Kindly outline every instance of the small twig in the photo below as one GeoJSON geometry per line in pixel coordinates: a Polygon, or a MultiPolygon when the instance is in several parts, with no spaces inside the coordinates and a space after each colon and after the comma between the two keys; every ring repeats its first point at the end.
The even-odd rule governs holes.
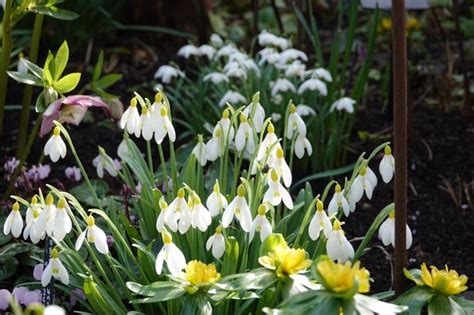
{"type": "Polygon", "coordinates": [[[433,153],[427,141],[422,138],[420,138],[420,140],[425,147],[426,147],[428,154],[428,159],[431,161],[433,158],[433,153]]]}

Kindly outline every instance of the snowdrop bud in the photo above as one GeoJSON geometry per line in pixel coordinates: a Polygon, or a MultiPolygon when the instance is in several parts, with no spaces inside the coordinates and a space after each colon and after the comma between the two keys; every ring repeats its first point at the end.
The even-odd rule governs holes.
{"type": "Polygon", "coordinates": [[[381,161],[379,165],[379,171],[381,175],[383,180],[385,183],[389,183],[393,177],[394,172],[395,168],[395,162],[394,158],[392,154],[392,151],[390,146],[386,146],[384,149],[384,156],[381,161]]]}
{"type": "Polygon", "coordinates": [[[240,197],[244,197],[246,193],[246,189],[244,184],[240,184],[238,187],[237,191],[237,195],[240,197]]]}
{"type": "Polygon", "coordinates": [[[260,99],[260,92],[256,92],[253,96],[252,98],[252,102],[255,104],[259,103],[260,99]]]}
{"type": "Polygon", "coordinates": [[[10,231],[15,238],[18,238],[21,234],[23,227],[23,220],[20,213],[20,206],[18,202],[15,202],[12,207],[12,210],[5,222],[3,231],[5,235],[6,235],[10,234],[10,231]]]}

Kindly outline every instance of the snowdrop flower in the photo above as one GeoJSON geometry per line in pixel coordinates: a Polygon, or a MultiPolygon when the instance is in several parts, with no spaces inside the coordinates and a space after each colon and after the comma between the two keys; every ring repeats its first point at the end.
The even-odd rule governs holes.
{"type": "Polygon", "coordinates": [[[306,136],[306,126],[303,120],[299,115],[297,112],[296,106],[292,104],[290,106],[288,119],[287,130],[287,137],[288,139],[292,139],[294,130],[297,130],[299,135],[306,136]]]}
{"type": "Polygon", "coordinates": [[[79,168],[75,166],[71,166],[73,167],[67,167],[65,170],[65,174],[66,178],[70,179],[70,180],[78,182],[80,181],[82,176],[79,168]]]}
{"type": "Polygon", "coordinates": [[[165,222],[171,226],[171,223],[174,227],[175,222],[179,221],[179,230],[181,234],[184,234],[189,228],[192,222],[191,210],[187,203],[185,199],[185,191],[183,188],[179,188],[177,196],[169,206],[169,209],[165,215],[165,222]]]}
{"type": "Polygon", "coordinates": [[[224,74],[219,72],[213,72],[211,73],[210,73],[205,76],[204,75],[203,81],[206,82],[210,81],[214,84],[219,84],[223,82],[227,83],[229,82],[229,78],[224,74]]]}
{"type": "Polygon", "coordinates": [[[164,198],[165,197],[161,197],[159,201],[159,206],[161,210],[156,222],[156,225],[157,231],[161,233],[164,230],[165,224],[174,232],[176,232],[178,228],[177,220],[171,220],[167,221],[166,219],[169,218],[168,212],[171,211],[168,206],[164,198]]]}
{"type": "Polygon", "coordinates": [[[199,162],[201,166],[205,166],[207,162],[207,158],[206,147],[203,141],[203,139],[202,135],[198,135],[198,142],[194,148],[193,147],[192,153],[195,157],[198,162],[199,162]]]}
{"type": "Polygon", "coordinates": [[[245,198],[246,190],[245,186],[242,184],[240,184],[237,190],[237,195],[227,207],[226,207],[222,217],[222,225],[225,229],[229,226],[235,216],[239,222],[242,228],[245,232],[249,232],[251,228],[252,220],[250,211],[249,207],[245,198]]]}
{"type": "Polygon", "coordinates": [[[206,205],[212,217],[214,217],[218,215],[222,209],[225,209],[228,205],[228,203],[224,195],[220,193],[220,189],[218,180],[216,178],[216,181],[213,187],[213,191],[208,197],[206,201],[206,205]]]}
{"type": "Polygon", "coordinates": [[[54,199],[53,194],[49,193],[46,198],[44,207],[39,217],[37,222],[35,223],[35,227],[32,231],[36,235],[33,237],[39,238],[42,233],[47,232],[48,226],[51,226],[53,224],[57,209],[54,203],[54,199]]]}
{"type": "Polygon", "coordinates": [[[157,71],[154,76],[155,79],[161,79],[161,81],[165,84],[169,84],[173,78],[178,77],[185,77],[184,73],[180,70],[172,66],[168,65],[162,65],[157,71]]]}
{"type": "Polygon", "coordinates": [[[372,198],[373,191],[377,183],[377,179],[373,171],[368,167],[363,166],[361,169],[358,176],[357,176],[352,184],[350,193],[351,192],[354,202],[360,201],[363,196],[364,192],[369,200],[372,198]]]}
{"type": "Polygon", "coordinates": [[[56,248],[51,251],[51,258],[42,275],[41,279],[41,283],[43,287],[47,287],[51,281],[52,277],[56,279],[61,281],[66,287],[69,283],[69,277],[68,273],[66,269],[63,265],[59,258],[59,254],[56,248]]]}
{"type": "Polygon", "coordinates": [[[211,216],[208,210],[202,205],[201,200],[198,195],[194,192],[190,195],[192,206],[191,210],[192,216],[192,228],[198,228],[201,232],[205,232],[212,222],[211,216]]]}
{"type": "Polygon", "coordinates": [[[280,53],[280,64],[286,64],[290,61],[292,61],[297,59],[301,59],[301,60],[306,62],[308,59],[307,55],[302,51],[297,49],[291,48],[280,53]]]}
{"type": "Polygon", "coordinates": [[[149,111],[147,106],[143,106],[142,108],[142,112],[140,118],[140,129],[143,137],[146,141],[150,141],[152,139],[154,130],[155,128],[155,123],[156,123],[152,118],[150,111],[149,111]]]}
{"type": "Polygon", "coordinates": [[[23,238],[27,241],[28,237],[31,239],[32,243],[36,244],[45,237],[46,224],[41,224],[40,215],[42,211],[40,204],[38,204],[37,197],[33,196],[30,204],[27,210],[26,214],[26,218],[25,220],[26,226],[23,232],[23,238]]]}
{"type": "Polygon", "coordinates": [[[120,143],[118,147],[117,148],[117,154],[120,158],[120,159],[124,160],[125,157],[129,154],[127,141],[131,141],[131,140],[124,138],[120,143]]]}
{"type": "Polygon", "coordinates": [[[167,108],[163,105],[160,109],[159,113],[160,113],[158,122],[155,126],[155,141],[160,145],[167,134],[171,142],[175,142],[176,138],[176,135],[175,130],[171,122],[170,117],[169,117],[167,108]]]}
{"type": "Polygon", "coordinates": [[[354,250],[352,246],[345,236],[343,231],[341,227],[342,224],[336,218],[333,224],[333,229],[328,239],[326,246],[327,253],[329,257],[333,260],[337,260],[339,263],[343,263],[350,259],[352,259],[354,255],[354,250]]]}
{"type": "Polygon", "coordinates": [[[302,116],[315,116],[316,114],[315,110],[309,106],[308,105],[300,104],[296,106],[296,110],[299,115],[302,116]]]}
{"type": "Polygon", "coordinates": [[[245,70],[241,68],[238,62],[232,61],[234,62],[229,62],[224,68],[225,75],[229,78],[236,78],[242,80],[246,80],[247,78],[247,74],[245,70]]]}
{"type": "Polygon", "coordinates": [[[255,93],[252,99],[252,103],[247,106],[243,111],[244,114],[248,117],[252,118],[254,128],[258,134],[262,129],[265,117],[265,111],[261,104],[259,103],[260,97],[260,92],[256,92],[258,93],[255,93]]]}
{"type": "MultiPolygon", "coordinates": [[[[276,113],[272,113],[271,116],[271,118],[273,122],[277,122],[280,121],[282,116],[280,115],[282,114],[276,113]]],[[[281,95],[277,95],[275,96],[279,96],[281,95]]]]}
{"type": "Polygon", "coordinates": [[[327,214],[324,210],[324,204],[319,200],[317,200],[316,207],[316,212],[311,221],[308,230],[310,238],[314,241],[318,239],[320,235],[321,229],[327,239],[331,236],[332,230],[332,226],[327,214]]]}
{"type": "Polygon", "coordinates": [[[309,91],[313,91],[317,90],[321,95],[326,96],[327,94],[327,89],[326,84],[322,81],[318,79],[314,78],[310,78],[302,83],[298,89],[298,94],[302,94],[309,90],[309,91]]]}
{"type": "Polygon", "coordinates": [[[330,72],[323,68],[316,68],[318,69],[314,69],[307,72],[310,73],[312,78],[322,79],[326,81],[327,82],[332,82],[332,77],[330,73],[330,72]]]}
{"type": "Polygon", "coordinates": [[[274,206],[278,206],[282,201],[288,209],[293,209],[293,202],[289,193],[280,182],[280,176],[276,170],[272,169],[271,170],[268,175],[267,181],[268,189],[264,195],[263,202],[268,202],[274,206]]]}
{"type": "Polygon", "coordinates": [[[210,45],[204,44],[206,45],[202,45],[198,48],[199,50],[199,54],[202,56],[206,56],[211,61],[216,51],[216,49],[210,45]]]}
{"type": "Polygon", "coordinates": [[[246,114],[240,113],[240,124],[237,130],[235,139],[235,143],[237,151],[240,152],[245,148],[248,153],[252,155],[255,150],[255,142],[253,128],[249,125],[246,114]]]}
{"type": "Polygon", "coordinates": [[[44,310],[44,315],[66,315],[66,311],[61,307],[56,305],[48,305],[50,306],[46,306],[44,310]]]}
{"type": "Polygon", "coordinates": [[[268,163],[269,167],[273,169],[282,177],[284,185],[288,188],[291,184],[292,180],[292,174],[290,169],[284,157],[284,153],[281,147],[280,147],[276,149],[276,152],[275,157],[270,158],[268,163]]]}
{"type": "Polygon", "coordinates": [[[212,249],[212,254],[215,259],[217,259],[221,258],[224,253],[225,249],[225,240],[223,235],[222,234],[222,229],[219,225],[215,230],[215,234],[214,234],[207,240],[206,245],[206,250],[209,250],[208,251],[212,249]]]}
{"type": "Polygon", "coordinates": [[[107,243],[107,238],[105,232],[101,229],[95,225],[95,219],[90,214],[86,221],[87,227],[79,236],[76,241],[75,246],[76,252],[81,248],[84,241],[87,237],[87,241],[94,244],[97,250],[101,253],[105,255],[109,253],[109,249],[107,243]]]}
{"type": "Polygon", "coordinates": [[[164,244],[158,255],[156,259],[155,265],[155,269],[158,275],[162,274],[163,263],[166,262],[167,267],[172,276],[178,276],[181,271],[186,265],[186,261],[184,256],[180,249],[172,242],[172,237],[170,233],[165,230],[162,233],[162,239],[164,244]]]}
{"type": "Polygon", "coordinates": [[[285,74],[286,77],[290,77],[303,78],[304,76],[306,66],[297,60],[298,61],[295,61],[286,67],[285,74]]]}
{"type": "Polygon", "coordinates": [[[12,207],[12,210],[8,216],[4,224],[4,228],[3,231],[5,235],[7,235],[11,232],[14,237],[17,238],[20,236],[23,228],[23,220],[20,213],[20,206],[18,202],[15,202],[12,207]]]}
{"type": "Polygon", "coordinates": [[[60,135],[61,132],[59,127],[57,125],[54,129],[53,134],[49,140],[47,142],[44,148],[44,152],[45,156],[49,156],[52,162],[57,162],[60,158],[64,158],[66,155],[67,150],[65,142],[62,139],[60,135]]]}
{"type": "MultiPolygon", "coordinates": [[[[389,213],[389,217],[381,225],[379,229],[379,239],[383,241],[384,246],[393,245],[391,246],[395,247],[395,211],[393,210],[389,213]]],[[[406,249],[410,248],[412,244],[412,234],[410,229],[408,225],[406,225],[406,249]]]]}
{"type": "Polygon", "coordinates": [[[223,155],[225,147],[223,135],[222,126],[218,125],[217,128],[214,129],[212,138],[206,143],[206,148],[205,150],[207,155],[207,159],[212,162],[213,161],[214,161],[219,157],[223,155]]]}
{"type": "Polygon", "coordinates": [[[61,197],[58,202],[56,207],[56,211],[54,212],[54,216],[47,222],[47,226],[46,231],[49,236],[53,236],[59,242],[63,240],[66,234],[68,234],[72,229],[72,223],[67,211],[68,206],[64,197],[61,197]]]}
{"type": "MultiPolygon", "coordinates": [[[[270,122],[267,127],[267,133],[261,144],[260,144],[256,159],[258,161],[262,161],[265,157],[266,156],[272,157],[278,148],[282,148],[281,147],[279,143],[279,140],[275,133],[275,129],[272,123],[270,122]]],[[[269,160],[271,159],[270,157],[269,160]]]]}
{"type": "Polygon", "coordinates": [[[289,41],[283,38],[277,36],[264,30],[258,35],[258,39],[259,45],[264,46],[274,46],[278,47],[283,50],[288,48],[290,44],[289,41]]]}
{"type": "Polygon", "coordinates": [[[135,97],[130,100],[130,105],[127,109],[123,114],[120,121],[120,125],[121,129],[126,129],[129,134],[135,134],[136,138],[140,136],[141,128],[140,124],[141,126],[140,116],[137,107],[137,102],[138,102],[136,97],[135,97]]]}
{"type": "Polygon", "coordinates": [[[393,176],[395,169],[395,162],[394,158],[392,154],[392,151],[390,146],[385,146],[384,151],[384,156],[381,161],[379,165],[379,171],[381,175],[383,180],[385,183],[389,183],[393,177],[393,176]]]}
{"type": "Polygon", "coordinates": [[[93,164],[96,168],[97,174],[99,178],[103,178],[104,174],[104,168],[112,177],[116,177],[118,175],[118,171],[117,167],[112,159],[106,154],[104,149],[103,148],[99,146],[99,155],[94,158],[93,163],[93,164]]]}
{"type": "Polygon", "coordinates": [[[349,216],[350,212],[350,208],[349,204],[347,200],[344,196],[344,192],[339,184],[336,184],[335,188],[335,192],[332,199],[331,200],[328,207],[328,212],[330,216],[335,216],[340,208],[342,208],[344,213],[346,217],[349,216]]]}
{"type": "Polygon", "coordinates": [[[295,149],[295,155],[300,159],[304,156],[305,150],[309,156],[313,155],[312,154],[312,146],[308,139],[303,135],[299,133],[297,137],[296,137],[294,149],[295,149]]]}
{"type": "Polygon", "coordinates": [[[228,57],[234,53],[239,51],[238,50],[233,44],[228,44],[226,45],[221,47],[217,52],[215,58],[218,59],[222,57],[228,57]]]}
{"type": "Polygon", "coordinates": [[[230,90],[226,92],[219,102],[219,106],[222,107],[227,103],[230,103],[231,105],[238,106],[238,105],[246,102],[246,98],[241,94],[239,92],[231,91],[230,90]]]}
{"type": "Polygon", "coordinates": [[[187,59],[191,57],[192,56],[200,56],[200,51],[196,46],[189,44],[184,46],[179,49],[177,55],[181,57],[183,57],[187,59]]]}
{"type": "Polygon", "coordinates": [[[279,78],[273,85],[271,93],[272,96],[274,96],[281,92],[286,92],[288,91],[295,92],[296,90],[295,86],[287,79],[283,78],[279,78]]]}
{"type": "Polygon", "coordinates": [[[338,100],[333,103],[330,109],[331,112],[335,110],[336,108],[339,112],[340,111],[344,110],[349,113],[353,113],[354,111],[354,105],[356,102],[356,101],[348,97],[344,97],[338,100]]]}
{"type": "MultiPolygon", "coordinates": [[[[28,68],[26,62],[25,63],[25,58],[22,52],[19,53],[19,58],[17,68],[17,72],[21,73],[23,74],[28,72],[28,68]]],[[[2,2],[7,1],[5,0],[2,2]]]]}
{"type": "Polygon", "coordinates": [[[261,57],[258,63],[260,65],[266,64],[265,63],[274,65],[278,63],[280,59],[280,55],[277,51],[272,48],[266,48],[262,50],[259,53],[261,57]]]}
{"type": "Polygon", "coordinates": [[[213,33],[210,37],[210,42],[214,47],[218,47],[222,46],[224,42],[223,41],[219,34],[213,33]]]}
{"type": "Polygon", "coordinates": [[[266,205],[263,204],[259,206],[257,211],[257,215],[252,223],[252,224],[249,237],[249,242],[252,242],[253,238],[254,238],[255,232],[259,232],[261,241],[263,243],[266,238],[272,233],[272,226],[268,219],[267,219],[265,215],[268,209],[266,205]]]}
{"type": "Polygon", "coordinates": [[[244,68],[248,71],[252,71],[259,77],[261,73],[260,69],[253,59],[247,58],[241,63],[244,68]]]}
{"type": "Polygon", "coordinates": [[[233,140],[234,136],[235,130],[232,123],[229,118],[230,114],[229,109],[228,108],[224,109],[222,113],[222,117],[214,128],[215,129],[221,127],[224,134],[224,143],[227,144],[231,141],[233,140]]]}

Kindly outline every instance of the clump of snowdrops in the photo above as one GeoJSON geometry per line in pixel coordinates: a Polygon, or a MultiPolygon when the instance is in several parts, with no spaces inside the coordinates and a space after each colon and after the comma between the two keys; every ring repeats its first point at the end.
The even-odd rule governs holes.
{"type": "MultiPolygon", "coordinates": [[[[175,150],[174,145],[179,134],[175,130],[172,117],[173,108],[165,94],[159,90],[153,102],[135,93],[119,124],[124,131],[124,139],[116,151],[121,161],[120,166],[99,146],[99,156],[94,160],[98,176],[114,176],[132,191],[123,199],[119,196],[99,196],[96,184],[87,174],[68,130],[57,121],[44,150],[54,161],[72,153],[83,176],[89,197],[82,203],[71,193],[50,185],[47,194],[41,191],[29,201],[17,196],[4,226],[4,233],[36,243],[46,239],[55,242],[39,285],[47,287],[53,283],[56,290],[69,294],[78,288],[84,289],[86,300],[81,302],[85,309],[93,313],[167,314],[304,313],[310,310],[323,314],[399,313],[408,310],[406,306],[386,303],[370,295],[370,271],[360,265],[359,259],[376,232],[386,246],[394,243],[394,205],[389,203],[375,218],[359,246],[349,241],[343,224],[357,208],[357,203],[365,196],[370,200],[379,182],[371,166],[377,162],[382,181],[389,183],[394,175],[394,160],[388,143],[381,144],[368,156],[362,154],[355,164],[353,171],[343,182],[330,181],[321,193],[314,193],[309,183],[298,191],[292,190],[292,158],[300,144],[304,154],[312,154],[306,141],[298,143],[294,137],[290,143],[281,140],[271,119],[261,116],[259,93],[255,94],[250,104],[234,107],[228,103],[213,128],[212,136],[197,135],[192,147],[175,150]],[[144,139],[146,152],[142,153],[136,143],[144,139]],[[383,149],[383,157],[380,162],[374,160],[383,149]],[[25,223],[21,215],[25,208],[26,215],[25,223]]],[[[285,110],[284,131],[296,133],[303,126],[291,100],[285,110]]],[[[411,232],[407,226],[407,247],[411,246],[411,232]]],[[[462,292],[459,285],[452,293],[462,292]]]]}

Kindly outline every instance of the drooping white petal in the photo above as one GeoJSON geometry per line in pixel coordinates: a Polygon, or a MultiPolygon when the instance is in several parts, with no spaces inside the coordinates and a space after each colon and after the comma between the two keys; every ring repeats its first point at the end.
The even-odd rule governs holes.
{"type": "Polygon", "coordinates": [[[52,274],[52,263],[50,262],[46,267],[43,272],[41,279],[41,283],[43,287],[44,287],[48,286],[51,280],[52,274]]]}

